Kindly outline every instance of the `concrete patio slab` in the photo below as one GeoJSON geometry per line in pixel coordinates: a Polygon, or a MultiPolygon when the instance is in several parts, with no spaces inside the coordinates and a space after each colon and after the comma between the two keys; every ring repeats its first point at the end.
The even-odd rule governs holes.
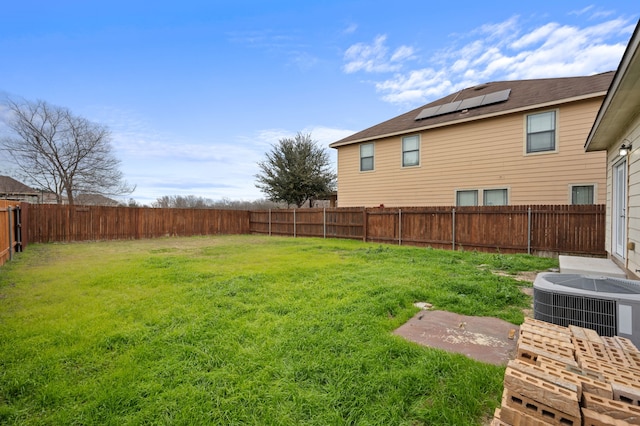
{"type": "Polygon", "coordinates": [[[406,323],[397,329],[394,333],[419,344],[461,354],[479,361],[496,365],[506,365],[508,361],[514,357],[517,349],[517,339],[519,331],[519,327],[498,318],[466,316],[445,311],[436,311],[425,310],[418,313],[406,323]],[[513,339],[508,338],[513,335],[513,339]]]}
{"type": "Polygon", "coordinates": [[[626,273],[610,259],[574,256],[560,255],[559,258],[560,273],[589,275],[600,276],[606,276],[622,278],[626,278],[626,273]]]}

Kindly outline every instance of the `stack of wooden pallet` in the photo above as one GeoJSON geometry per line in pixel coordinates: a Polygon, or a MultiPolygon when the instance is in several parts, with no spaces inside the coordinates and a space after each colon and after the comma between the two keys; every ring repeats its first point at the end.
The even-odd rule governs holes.
{"type": "Polygon", "coordinates": [[[563,327],[532,319],[526,319],[520,330],[516,358],[509,362],[505,373],[502,406],[497,409],[491,425],[536,426],[542,425],[597,426],[640,425],[640,351],[627,339],[619,337],[604,337],[592,330],[575,326],[563,327]]]}

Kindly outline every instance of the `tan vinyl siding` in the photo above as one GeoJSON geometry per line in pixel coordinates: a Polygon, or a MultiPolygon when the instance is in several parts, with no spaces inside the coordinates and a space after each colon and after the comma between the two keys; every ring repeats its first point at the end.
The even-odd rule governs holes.
{"type": "MultiPolygon", "coordinates": [[[[508,188],[508,204],[566,204],[570,202],[571,185],[595,184],[594,203],[604,203],[606,187],[606,154],[602,152],[585,153],[583,146],[601,102],[602,97],[557,107],[557,152],[526,154],[526,113],[518,113],[421,131],[420,167],[402,168],[402,135],[380,139],[375,142],[375,171],[359,172],[359,143],[338,147],[338,205],[342,207],[359,206],[406,206],[455,205],[455,190],[479,189],[478,200],[482,204],[482,189],[508,188]]],[[[536,112],[554,110],[550,108],[531,111],[536,112]]]]}
{"type": "Polygon", "coordinates": [[[628,164],[628,179],[627,196],[628,200],[627,213],[628,221],[627,236],[627,240],[635,244],[635,250],[627,249],[627,269],[640,276],[640,148],[640,116],[636,116],[635,120],[628,128],[621,141],[613,148],[616,156],[619,146],[623,143],[622,140],[630,141],[633,146],[633,151],[627,156],[628,164]]]}
{"type": "Polygon", "coordinates": [[[605,250],[610,253],[614,252],[612,245],[612,217],[613,183],[613,167],[612,169],[613,161],[617,158],[617,148],[614,150],[607,151],[607,160],[608,168],[607,166],[606,199],[605,233],[605,250]]]}

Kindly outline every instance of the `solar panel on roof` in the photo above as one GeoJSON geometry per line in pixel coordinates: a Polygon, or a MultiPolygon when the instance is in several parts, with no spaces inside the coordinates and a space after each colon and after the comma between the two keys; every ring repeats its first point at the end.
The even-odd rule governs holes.
{"type": "Polygon", "coordinates": [[[500,102],[505,101],[509,98],[509,96],[511,89],[506,89],[501,91],[490,93],[484,96],[481,106],[487,105],[500,102]]]}
{"type": "Polygon", "coordinates": [[[423,109],[416,117],[415,121],[459,111],[483,106],[508,100],[511,89],[507,89],[505,90],[499,91],[480,96],[465,99],[460,101],[456,101],[423,109]]]}
{"type": "Polygon", "coordinates": [[[440,105],[436,106],[423,109],[418,115],[415,119],[416,121],[434,116],[439,109],[440,109],[440,105]]]}
{"type": "Polygon", "coordinates": [[[482,101],[485,96],[484,95],[462,100],[460,106],[459,104],[459,109],[461,110],[473,108],[481,105],[482,101]]]}
{"type": "Polygon", "coordinates": [[[449,113],[454,112],[459,110],[458,106],[460,105],[461,101],[454,101],[456,102],[452,102],[445,104],[443,104],[437,112],[437,115],[443,115],[449,113]]]}

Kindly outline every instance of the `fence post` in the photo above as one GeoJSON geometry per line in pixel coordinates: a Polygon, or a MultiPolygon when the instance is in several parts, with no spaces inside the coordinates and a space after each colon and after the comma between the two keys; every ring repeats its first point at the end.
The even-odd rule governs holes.
{"type": "Polygon", "coordinates": [[[367,216],[366,207],[363,207],[363,242],[367,242],[367,231],[368,233],[367,226],[367,216]]]}
{"type": "Polygon", "coordinates": [[[13,242],[12,221],[12,207],[8,205],[7,209],[8,225],[8,240],[9,260],[13,260],[13,242]]]}
{"type": "Polygon", "coordinates": [[[326,207],[323,207],[323,238],[326,239],[326,227],[327,229],[326,220],[326,207]]]}
{"type": "Polygon", "coordinates": [[[398,230],[398,235],[399,245],[402,245],[402,213],[401,209],[399,209],[398,214],[399,219],[398,230]]]}
{"type": "Polygon", "coordinates": [[[295,239],[296,235],[296,209],[293,209],[293,236],[295,239]]]}
{"type": "Polygon", "coordinates": [[[15,252],[23,252],[22,235],[22,210],[21,205],[17,205],[14,210],[14,230],[15,248],[15,252]]]}
{"type": "Polygon", "coordinates": [[[452,250],[456,251],[455,250],[455,232],[456,228],[455,219],[455,208],[453,208],[452,211],[452,250]]]}
{"type": "Polygon", "coordinates": [[[531,207],[528,207],[528,218],[527,243],[527,252],[530,256],[531,252],[531,235],[532,211],[531,207]]]}
{"type": "Polygon", "coordinates": [[[272,222],[271,213],[271,209],[269,209],[268,214],[268,235],[271,236],[272,234],[272,225],[271,220],[272,222]]]}

